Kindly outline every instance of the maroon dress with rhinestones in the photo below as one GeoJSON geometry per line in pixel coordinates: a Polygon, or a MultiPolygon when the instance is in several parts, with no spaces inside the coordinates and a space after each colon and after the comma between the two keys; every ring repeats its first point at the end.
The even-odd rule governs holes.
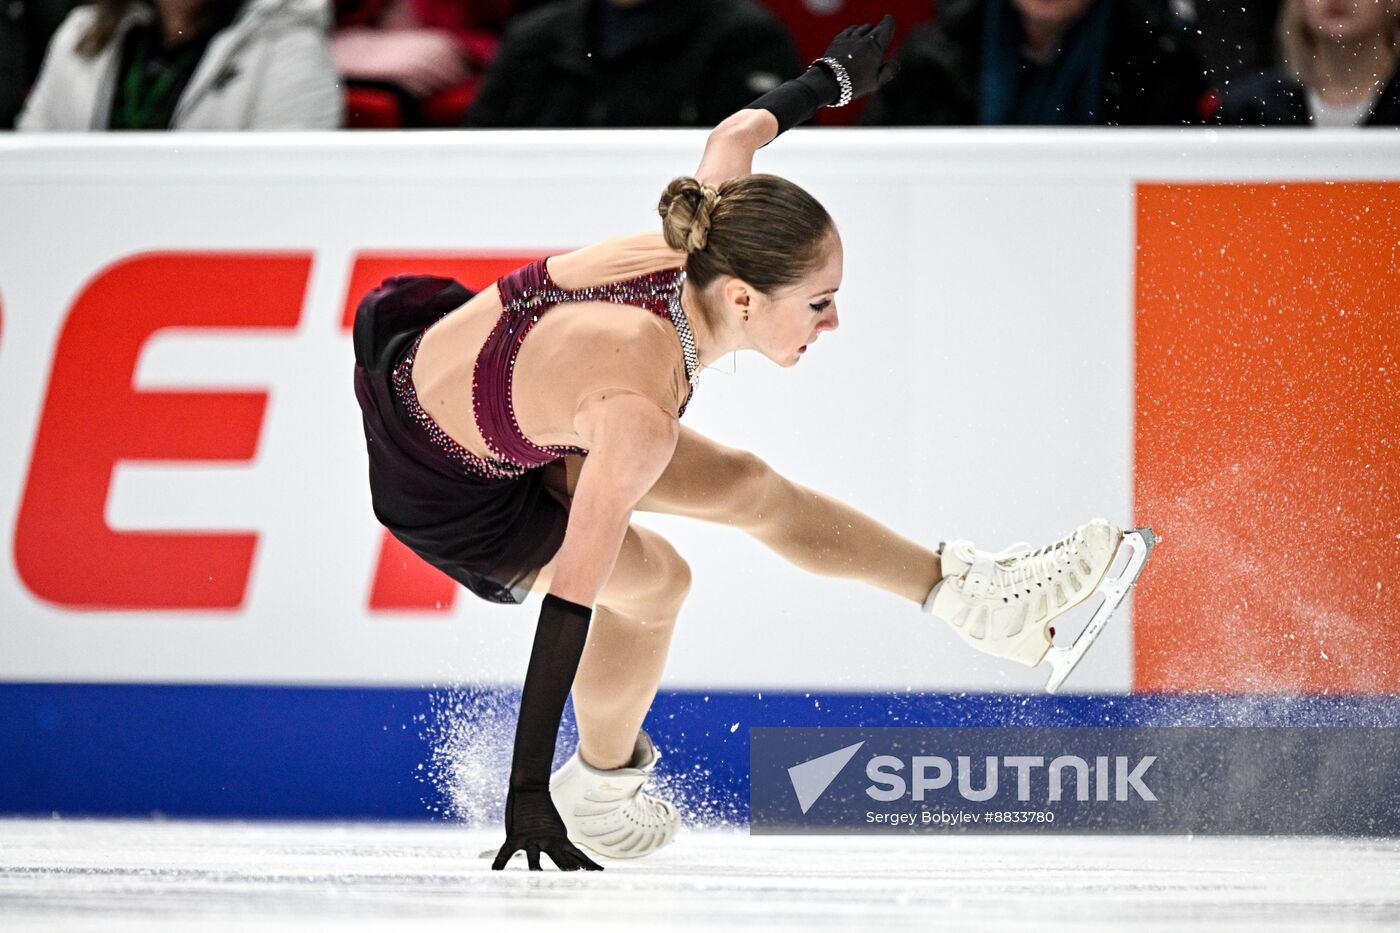
{"type": "Polygon", "coordinates": [[[425,329],[474,295],[453,280],[426,276],[400,276],[388,280],[361,300],[354,323],[355,387],[363,415],[369,460],[369,477],[375,516],[408,548],[486,600],[504,603],[522,603],[540,568],[552,558],[564,540],[568,510],[544,489],[542,465],[569,454],[586,453],[576,447],[536,446],[521,433],[511,402],[511,374],[521,344],[540,316],[562,301],[603,301],[641,306],[671,321],[670,308],[684,278],[678,269],[569,292],[556,287],[542,259],[504,277],[497,283],[504,309],[475,361],[472,401],[477,427],[494,457],[482,458],[465,449],[437,425],[418,402],[410,373],[425,329]]]}

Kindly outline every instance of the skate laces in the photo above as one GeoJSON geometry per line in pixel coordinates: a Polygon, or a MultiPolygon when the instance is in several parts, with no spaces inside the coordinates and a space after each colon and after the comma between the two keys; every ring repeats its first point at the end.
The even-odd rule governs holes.
{"type": "Polygon", "coordinates": [[[974,570],[979,563],[988,562],[994,566],[994,573],[987,574],[987,590],[1007,591],[1021,587],[1028,583],[1044,582],[1052,577],[1061,567],[1061,561],[1078,552],[1077,546],[1082,532],[1077,530],[1064,538],[1033,551],[1028,542],[1018,542],[998,552],[982,551],[969,547],[974,559],[974,570]]]}

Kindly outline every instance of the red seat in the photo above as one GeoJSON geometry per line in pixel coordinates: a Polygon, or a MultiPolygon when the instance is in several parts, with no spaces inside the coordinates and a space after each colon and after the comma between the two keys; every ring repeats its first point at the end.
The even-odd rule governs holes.
{"type": "Polygon", "coordinates": [[[481,78],[472,78],[466,83],[452,87],[434,96],[423,104],[423,122],[430,127],[459,128],[463,126],[467,112],[481,85],[481,78]]]}
{"type": "Polygon", "coordinates": [[[347,85],[345,93],[346,115],[346,127],[350,129],[389,129],[402,128],[404,124],[402,109],[398,96],[391,91],[361,86],[347,85]]]}

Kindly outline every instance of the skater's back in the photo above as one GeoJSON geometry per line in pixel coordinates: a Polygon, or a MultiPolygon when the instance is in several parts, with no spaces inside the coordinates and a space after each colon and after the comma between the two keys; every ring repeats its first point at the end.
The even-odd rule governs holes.
{"type": "Polygon", "coordinates": [[[612,240],[548,259],[540,265],[546,284],[572,294],[607,286],[607,295],[532,307],[539,291],[518,274],[501,281],[512,293],[506,301],[522,305],[526,337],[508,333],[511,315],[504,305],[500,287],[493,284],[425,332],[410,369],[420,406],[453,440],[477,457],[520,463],[532,453],[537,462],[543,455],[520,447],[509,424],[493,424],[492,411],[505,411],[528,444],[554,454],[587,449],[575,422],[581,408],[612,389],[641,395],[672,417],[680,416],[690,391],[680,337],[663,308],[680,283],[685,254],[667,247],[660,232],[612,240]]]}

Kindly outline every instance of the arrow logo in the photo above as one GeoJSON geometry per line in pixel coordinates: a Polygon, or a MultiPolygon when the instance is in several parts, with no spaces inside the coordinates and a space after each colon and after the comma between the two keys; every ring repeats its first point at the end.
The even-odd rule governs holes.
{"type": "Polygon", "coordinates": [[[788,768],[788,773],[803,814],[810,809],[840,773],[846,765],[864,743],[863,741],[788,768]]]}

